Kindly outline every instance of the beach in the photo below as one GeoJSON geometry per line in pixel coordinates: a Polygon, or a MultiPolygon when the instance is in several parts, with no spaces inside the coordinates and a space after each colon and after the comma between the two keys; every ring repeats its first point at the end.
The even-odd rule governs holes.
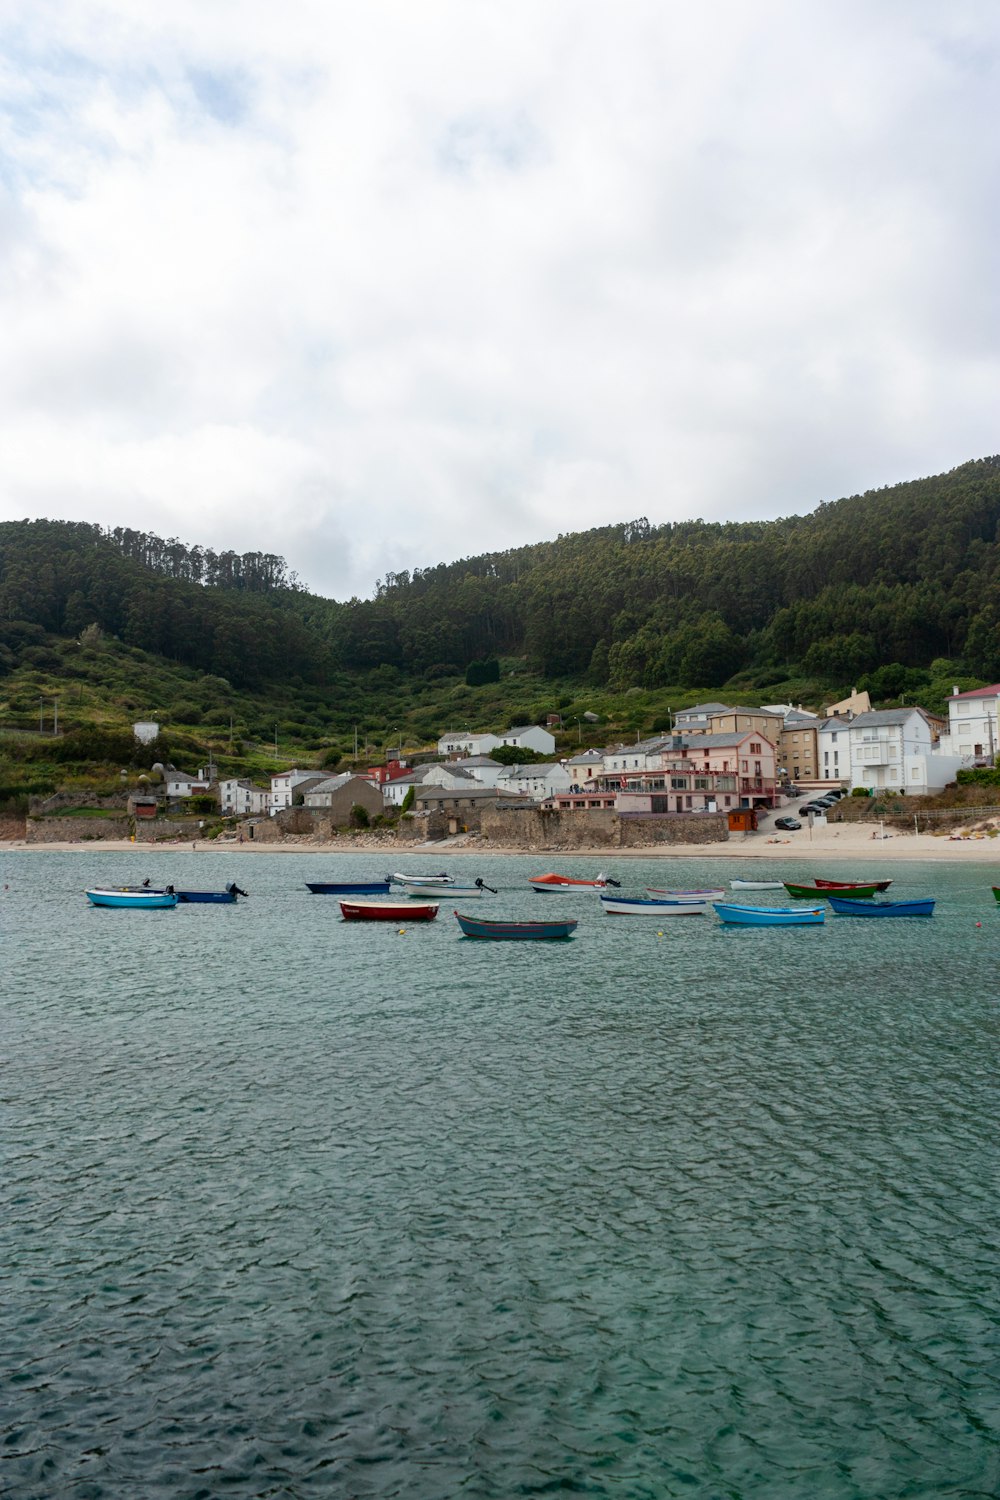
{"type": "Polygon", "coordinates": [[[142,852],[150,856],[216,853],[252,858],[262,855],[361,855],[394,864],[403,857],[416,855],[436,861],[503,855],[523,855],[555,860],[597,860],[603,864],[625,860],[717,859],[757,861],[844,861],[886,864],[900,859],[1000,865],[1000,835],[967,831],[935,834],[898,830],[891,832],[870,824],[826,823],[786,833],[767,827],[717,843],[661,844],[638,848],[582,847],[567,848],[555,845],[499,846],[470,833],[431,842],[400,842],[384,836],[359,834],[322,842],[301,835],[274,841],[205,840],[197,843],[115,840],[31,843],[21,840],[5,841],[5,849],[29,852],[77,852],[93,857],[95,852],[142,852]]]}

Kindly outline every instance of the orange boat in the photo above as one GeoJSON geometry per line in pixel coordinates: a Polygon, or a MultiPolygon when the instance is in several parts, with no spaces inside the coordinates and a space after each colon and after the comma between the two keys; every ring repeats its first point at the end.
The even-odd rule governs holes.
{"type": "Polygon", "coordinates": [[[593,879],[578,879],[555,873],[548,873],[538,877],[532,877],[529,882],[535,891],[541,893],[571,893],[575,891],[602,890],[608,887],[619,887],[620,883],[611,879],[601,872],[593,879]]]}

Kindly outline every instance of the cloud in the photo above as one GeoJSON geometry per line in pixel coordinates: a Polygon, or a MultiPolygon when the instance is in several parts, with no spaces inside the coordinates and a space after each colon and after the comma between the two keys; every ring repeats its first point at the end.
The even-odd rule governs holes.
{"type": "Polygon", "coordinates": [[[1000,19],[986,3],[849,3],[829,8],[766,0],[750,11],[730,0],[697,11],[638,1],[612,14],[557,0],[549,6],[373,3],[360,8],[178,0],[162,12],[96,0],[8,3],[0,17],[0,516],[44,515],[134,525],[211,546],[279,551],[317,592],[366,595],[382,574],[646,514],[652,520],[776,516],[995,451],[998,330],[995,107],[1000,19]]]}

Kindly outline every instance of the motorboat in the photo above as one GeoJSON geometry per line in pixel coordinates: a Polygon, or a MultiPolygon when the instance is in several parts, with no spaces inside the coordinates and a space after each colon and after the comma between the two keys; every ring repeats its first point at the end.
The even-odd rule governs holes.
{"type": "Polygon", "coordinates": [[[178,906],[178,893],[171,888],[165,890],[94,888],[86,891],[87,898],[94,906],[143,910],[172,908],[178,906]]]}
{"type": "Polygon", "coordinates": [[[620,883],[601,872],[592,879],[579,879],[555,873],[547,873],[540,876],[530,878],[529,883],[537,893],[573,894],[583,891],[598,891],[611,887],[619,887],[620,883]]]}

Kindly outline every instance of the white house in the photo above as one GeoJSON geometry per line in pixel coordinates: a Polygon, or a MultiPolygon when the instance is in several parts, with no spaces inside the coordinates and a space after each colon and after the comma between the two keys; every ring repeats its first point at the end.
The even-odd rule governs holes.
{"type": "Polygon", "coordinates": [[[195,778],[169,767],[164,774],[164,782],[167,799],[185,798],[195,795],[209,792],[210,784],[208,778],[195,778]]]}
{"type": "Polygon", "coordinates": [[[318,773],[314,770],[308,771],[295,768],[287,771],[273,774],[270,779],[269,812],[273,816],[282,809],[292,807],[295,789],[307,781],[314,782],[324,779],[322,773],[318,773]]]}
{"type": "Polygon", "coordinates": [[[555,738],[550,732],[537,725],[527,725],[512,728],[506,731],[498,743],[507,746],[511,746],[521,749],[528,748],[544,755],[551,755],[555,749],[555,738]]]}
{"type": "Polygon", "coordinates": [[[267,810],[269,798],[269,790],[255,786],[250,780],[231,778],[220,781],[217,788],[219,796],[221,810],[224,816],[249,816],[260,815],[267,810]]]}
{"type": "Polygon", "coordinates": [[[962,765],[962,757],[939,752],[937,722],[924,710],[917,706],[895,710],[880,710],[858,715],[849,725],[852,770],[852,787],[866,787],[875,792],[886,789],[913,795],[926,795],[940,790],[953,779],[962,765]]]}
{"type": "Polygon", "coordinates": [[[948,702],[949,721],[947,733],[942,736],[942,748],[952,755],[960,757],[964,766],[992,765],[1000,750],[1000,683],[960,693],[956,686],[948,702]]]}
{"type": "Polygon", "coordinates": [[[816,725],[816,777],[826,782],[839,781],[852,785],[852,742],[850,732],[852,720],[838,715],[821,720],[816,725]]]}
{"type": "Polygon", "coordinates": [[[459,731],[450,731],[440,737],[437,747],[439,754],[471,756],[487,755],[502,742],[497,736],[488,732],[474,732],[469,729],[459,731]]]}
{"type": "Polygon", "coordinates": [[[564,760],[564,764],[570,777],[571,786],[580,791],[586,791],[595,776],[603,774],[605,767],[605,757],[603,752],[595,749],[588,749],[564,760]]]}
{"type": "Polygon", "coordinates": [[[474,777],[479,784],[491,788],[496,785],[498,775],[503,768],[500,762],[495,761],[489,755],[479,755],[461,758],[454,764],[454,768],[474,777]]]}
{"type": "Polygon", "coordinates": [[[568,791],[571,784],[570,775],[562,762],[525,765],[516,765],[504,768],[497,779],[496,790],[506,795],[520,795],[529,797],[537,803],[557,793],[568,791]]]}
{"type": "Polygon", "coordinates": [[[463,770],[455,763],[443,764],[436,763],[417,766],[408,776],[397,778],[383,785],[382,789],[384,805],[388,807],[400,807],[411,787],[419,791],[425,787],[437,786],[444,789],[473,788],[482,784],[468,772],[463,770]]]}

